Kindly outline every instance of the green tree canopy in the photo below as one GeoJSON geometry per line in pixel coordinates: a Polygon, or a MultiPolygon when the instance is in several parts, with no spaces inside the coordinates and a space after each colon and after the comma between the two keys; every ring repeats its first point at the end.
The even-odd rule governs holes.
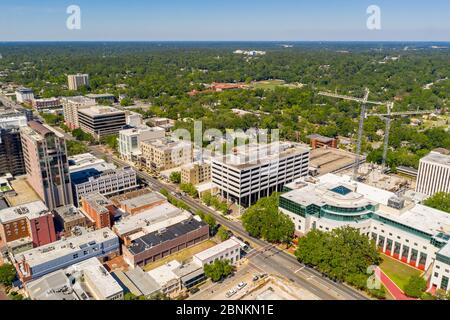
{"type": "Polygon", "coordinates": [[[206,276],[212,280],[213,282],[217,282],[231,274],[233,271],[233,267],[230,262],[229,260],[217,260],[211,264],[206,264],[204,267],[204,271],[206,276]]]}
{"type": "Polygon", "coordinates": [[[169,178],[172,183],[174,183],[179,184],[181,181],[181,173],[177,171],[175,171],[171,173],[169,178]]]}
{"type": "Polygon", "coordinates": [[[360,288],[365,288],[368,276],[367,271],[368,267],[372,265],[378,265],[380,262],[380,257],[374,242],[370,240],[367,236],[363,235],[356,229],[348,227],[333,230],[330,232],[323,232],[318,230],[314,230],[310,232],[304,237],[299,240],[298,247],[295,254],[300,261],[306,264],[315,266],[321,271],[332,277],[341,281],[345,281],[360,288]]]}
{"type": "Polygon", "coordinates": [[[0,283],[6,285],[11,285],[14,280],[16,276],[16,270],[14,266],[6,263],[1,266],[0,267],[0,283]]]}
{"type": "Polygon", "coordinates": [[[426,280],[419,276],[412,276],[408,281],[408,282],[404,287],[404,291],[407,296],[415,298],[420,298],[422,295],[426,290],[427,285],[426,280]]]}
{"type": "Polygon", "coordinates": [[[427,199],[424,203],[425,205],[445,212],[450,213],[450,193],[440,192],[427,199]]]}
{"type": "Polygon", "coordinates": [[[246,210],[242,217],[242,222],[247,232],[252,236],[264,239],[270,242],[274,242],[290,243],[293,238],[295,230],[294,224],[288,216],[279,211],[278,206],[279,198],[279,194],[273,194],[271,197],[260,199],[257,203],[246,210]]]}

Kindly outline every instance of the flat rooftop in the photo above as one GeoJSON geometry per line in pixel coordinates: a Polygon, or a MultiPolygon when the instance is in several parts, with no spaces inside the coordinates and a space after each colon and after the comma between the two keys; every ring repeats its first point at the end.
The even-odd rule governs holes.
{"type": "Polygon", "coordinates": [[[226,155],[213,158],[213,162],[221,163],[235,168],[240,170],[266,164],[276,160],[297,154],[302,154],[309,153],[310,148],[303,144],[287,142],[276,142],[268,144],[249,144],[233,148],[232,153],[226,155]]]}
{"type": "Polygon", "coordinates": [[[0,222],[5,223],[21,219],[25,217],[29,219],[34,219],[40,217],[40,216],[49,214],[50,212],[49,210],[42,201],[35,201],[30,203],[19,205],[20,206],[11,207],[0,210],[0,222]]]}
{"type": "Polygon", "coordinates": [[[175,281],[179,279],[180,277],[173,271],[175,270],[181,266],[181,263],[176,260],[173,260],[159,267],[147,272],[148,275],[157,283],[162,287],[164,286],[171,281],[175,281]]]}
{"type": "Polygon", "coordinates": [[[171,240],[175,239],[182,236],[199,229],[204,227],[206,224],[193,218],[189,220],[170,226],[163,230],[150,233],[132,241],[132,243],[127,249],[134,255],[144,252],[149,249],[171,240]]]}
{"type": "Polygon", "coordinates": [[[179,140],[175,140],[168,138],[161,138],[163,139],[150,140],[146,140],[141,142],[142,144],[146,144],[150,145],[155,148],[165,151],[169,151],[174,149],[177,148],[191,148],[193,144],[189,141],[179,140]]]}
{"type": "Polygon", "coordinates": [[[115,115],[124,114],[125,116],[125,112],[109,106],[90,106],[92,107],[84,108],[79,110],[79,113],[82,113],[90,117],[95,117],[107,115],[115,115]]]}
{"type": "Polygon", "coordinates": [[[83,274],[88,277],[94,283],[96,288],[100,293],[104,297],[109,297],[117,294],[123,291],[122,287],[119,284],[112,276],[103,266],[97,258],[92,258],[70,266],[65,272],[79,272],[83,274]]]}
{"type": "Polygon", "coordinates": [[[73,205],[66,205],[68,206],[59,207],[53,210],[64,222],[69,222],[81,219],[86,217],[73,205]]]}
{"type": "Polygon", "coordinates": [[[240,248],[241,244],[237,241],[236,242],[235,236],[231,238],[218,244],[217,245],[206,250],[196,254],[197,255],[193,256],[203,261],[208,259],[227,250],[229,250],[236,247],[236,248],[240,248]]]}
{"type": "Polygon", "coordinates": [[[30,267],[36,266],[41,264],[70,254],[92,245],[104,242],[105,240],[118,239],[116,235],[108,228],[104,228],[99,230],[94,231],[78,236],[68,238],[61,240],[39,247],[20,253],[14,256],[16,261],[21,261],[25,259],[30,267]]]}
{"type": "Polygon", "coordinates": [[[92,208],[97,212],[101,212],[110,211],[105,207],[108,206],[113,205],[112,201],[107,198],[99,193],[94,193],[86,195],[81,200],[89,204],[91,208],[92,208]]]}
{"type": "Polygon", "coordinates": [[[167,199],[162,195],[156,192],[149,192],[151,193],[146,193],[132,198],[120,201],[120,204],[128,207],[129,208],[134,209],[139,208],[146,205],[165,200],[167,199]]]}
{"type": "Polygon", "coordinates": [[[165,132],[165,129],[164,129],[160,127],[149,127],[144,125],[136,128],[127,129],[123,130],[120,131],[120,135],[125,135],[129,136],[138,135],[145,132],[165,132]]]}
{"type": "Polygon", "coordinates": [[[332,148],[318,148],[311,151],[310,162],[310,166],[316,168],[319,172],[320,175],[336,172],[353,165],[355,161],[355,154],[343,150],[332,148]]]}
{"type": "Polygon", "coordinates": [[[32,300],[79,300],[79,299],[75,292],[71,289],[71,285],[69,280],[64,271],[65,270],[58,270],[43,277],[33,281],[26,283],[26,289],[29,295],[32,300]]]}
{"type": "Polygon", "coordinates": [[[10,181],[11,186],[16,193],[15,196],[9,193],[5,194],[5,198],[12,207],[17,206],[31,202],[41,200],[40,198],[30,185],[27,183],[26,176],[22,176],[10,181]]]}
{"type": "Polygon", "coordinates": [[[84,96],[73,96],[71,97],[62,97],[61,99],[69,102],[70,103],[76,104],[95,105],[95,101],[92,99],[88,98],[84,96]]]}
{"type": "Polygon", "coordinates": [[[431,153],[421,159],[421,161],[424,161],[438,164],[446,166],[450,166],[450,154],[445,154],[445,153],[441,151],[441,152],[432,151],[431,153]]]}
{"type": "Polygon", "coordinates": [[[96,157],[90,153],[84,153],[86,154],[81,154],[69,157],[68,159],[69,163],[69,169],[70,173],[73,173],[82,170],[91,168],[96,170],[100,172],[110,169],[116,169],[115,165],[111,163],[107,163],[104,159],[100,159],[96,157]]]}
{"type": "Polygon", "coordinates": [[[148,274],[139,267],[135,267],[137,268],[125,272],[119,271],[115,272],[116,277],[133,293],[139,296],[141,295],[148,296],[160,290],[161,286],[148,274]]]}
{"type": "Polygon", "coordinates": [[[135,215],[129,215],[118,222],[114,225],[114,229],[119,236],[127,234],[134,231],[141,231],[146,234],[168,227],[186,220],[193,216],[188,212],[180,209],[168,203],[165,203],[155,207],[144,211],[135,215]]]}

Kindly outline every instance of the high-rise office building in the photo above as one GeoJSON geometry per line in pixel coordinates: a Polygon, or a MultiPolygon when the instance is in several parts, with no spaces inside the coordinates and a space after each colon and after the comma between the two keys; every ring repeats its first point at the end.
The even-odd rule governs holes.
{"type": "Polygon", "coordinates": [[[3,175],[10,172],[13,176],[22,175],[26,173],[23,155],[21,138],[20,135],[20,131],[18,127],[14,128],[0,128],[0,175],[3,175]]]}
{"type": "Polygon", "coordinates": [[[125,112],[108,106],[94,106],[94,107],[79,109],[78,114],[79,125],[82,130],[90,134],[95,138],[99,140],[103,137],[110,135],[118,134],[123,128],[126,124],[125,112]]]}
{"type": "Polygon", "coordinates": [[[431,196],[435,194],[435,193],[442,192],[450,193],[450,151],[443,149],[440,149],[433,151],[428,155],[421,159],[420,162],[417,180],[416,191],[431,196]]]}
{"type": "Polygon", "coordinates": [[[89,75],[87,74],[77,74],[75,75],[68,75],[68,84],[69,90],[73,90],[75,91],[79,89],[83,86],[88,87],[90,86],[89,77],[89,75]]]}
{"type": "Polygon", "coordinates": [[[22,144],[26,170],[28,177],[28,181],[50,210],[52,210],[58,207],[73,204],[71,185],[67,155],[66,143],[63,135],[54,130],[49,126],[36,121],[30,121],[27,127],[21,128],[22,144]]]}
{"type": "Polygon", "coordinates": [[[75,96],[73,97],[65,97],[61,98],[61,102],[63,106],[64,120],[66,125],[71,129],[75,129],[79,128],[78,111],[79,109],[86,108],[96,105],[95,100],[86,97],[80,96],[75,96]]]}

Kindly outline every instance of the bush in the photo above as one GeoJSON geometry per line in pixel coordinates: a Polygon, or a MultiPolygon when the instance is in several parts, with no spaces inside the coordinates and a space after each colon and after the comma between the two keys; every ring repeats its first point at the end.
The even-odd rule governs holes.
{"type": "Polygon", "coordinates": [[[171,173],[169,178],[172,183],[174,183],[179,184],[181,181],[181,173],[179,172],[173,172],[171,173]]]}
{"type": "Polygon", "coordinates": [[[231,274],[233,271],[233,266],[231,265],[229,260],[216,260],[214,263],[205,265],[204,268],[205,275],[213,281],[213,282],[217,282],[231,274]]]}
{"type": "Polygon", "coordinates": [[[405,294],[410,297],[416,298],[420,298],[422,295],[426,290],[427,285],[426,280],[419,276],[414,276],[410,277],[407,284],[405,285],[404,290],[405,294]]]}
{"type": "Polygon", "coordinates": [[[230,237],[230,235],[228,231],[225,227],[221,226],[218,230],[217,234],[218,236],[221,241],[225,241],[229,239],[230,237]]]}
{"type": "Polygon", "coordinates": [[[10,286],[16,277],[16,270],[14,266],[10,264],[2,264],[4,265],[0,266],[0,283],[4,285],[10,286]]]}

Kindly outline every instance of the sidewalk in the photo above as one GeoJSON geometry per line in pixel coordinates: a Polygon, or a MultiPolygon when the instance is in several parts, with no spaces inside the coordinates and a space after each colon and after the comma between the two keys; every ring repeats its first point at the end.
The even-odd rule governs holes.
{"type": "Polygon", "coordinates": [[[407,297],[403,292],[386,274],[379,268],[378,269],[380,273],[380,279],[383,284],[389,292],[394,298],[396,300],[418,300],[414,298],[407,297]]]}

